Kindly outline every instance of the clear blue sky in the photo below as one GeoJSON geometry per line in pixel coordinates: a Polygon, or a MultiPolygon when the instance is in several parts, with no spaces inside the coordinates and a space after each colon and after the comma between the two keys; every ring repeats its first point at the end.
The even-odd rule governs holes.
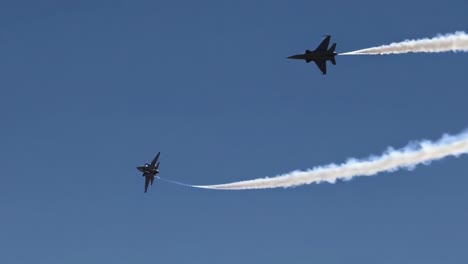
{"type": "Polygon", "coordinates": [[[322,76],[315,65],[285,60],[287,56],[315,48],[325,34],[331,34],[339,53],[412,38],[419,38],[468,29],[467,1],[412,1],[398,0],[385,3],[372,1],[74,1],[7,1],[0,2],[0,166],[0,263],[80,264],[85,263],[359,263],[468,263],[467,157],[447,159],[413,171],[386,173],[336,184],[324,184],[285,189],[229,192],[191,189],[158,181],[147,194],[143,193],[143,179],[135,167],[152,159],[156,151],[161,151],[161,177],[194,184],[214,184],[268,176],[382,152],[387,146],[402,147],[410,140],[439,138],[445,132],[458,133],[467,127],[467,83],[468,54],[460,53],[337,57],[337,66],[328,65],[328,75],[322,76]]]}

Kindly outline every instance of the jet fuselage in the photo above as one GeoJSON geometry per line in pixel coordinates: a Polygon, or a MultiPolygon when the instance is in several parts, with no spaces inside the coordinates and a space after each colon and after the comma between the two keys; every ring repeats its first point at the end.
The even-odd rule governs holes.
{"type": "Polygon", "coordinates": [[[152,167],[148,164],[144,164],[146,165],[138,166],[137,168],[140,172],[150,174],[157,175],[155,174],[159,173],[159,170],[156,169],[152,167]]]}
{"type": "Polygon", "coordinates": [[[309,61],[322,60],[329,60],[333,59],[336,55],[338,53],[326,51],[307,51],[303,54],[299,54],[288,57],[288,59],[296,59],[309,61]]]}

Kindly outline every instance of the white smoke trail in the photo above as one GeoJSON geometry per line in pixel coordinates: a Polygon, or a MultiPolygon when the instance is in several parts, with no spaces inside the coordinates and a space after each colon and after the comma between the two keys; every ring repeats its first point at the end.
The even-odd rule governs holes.
{"type": "Polygon", "coordinates": [[[433,142],[425,140],[418,142],[409,144],[405,147],[399,150],[395,150],[390,148],[380,156],[372,156],[366,159],[359,160],[355,159],[350,159],[346,162],[342,164],[332,164],[318,167],[305,171],[296,171],[270,178],[263,178],[216,185],[188,185],[181,183],[176,184],[198,188],[210,189],[227,190],[264,189],[272,188],[297,186],[301,185],[324,182],[334,183],[338,179],[348,180],[357,176],[372,176],[381,172],[392,172],[402,168],[411,169],[420,164],[428,165],[432,161],[451,156],[457,157],[462,154],[468,154],[468,131],[455,136],[445,135],[437,141],[433,142]]]}
{"type": "Polygon", "coordinates": [[[195,186],[188,184],[183,183],[176,181],[171,180],[163,178],[159,176],[156,176],[157,179],[168,182],[173,184],[189,187],[195,187],[195,186]]]}
{"type": "Polygon", "coordinates": [[[455,33],[443,35],[439,35],[430,39],[427,38],[415,40],[406,40],[402,42],[392,43],[389,45],[385,45],[338,54],[341,55],[373,55],[396,54],[409,53],[411,52],[416,53],[420,52],[431,53],[446,52],[450,51],[455,52],[459,51],[466,52],[468,51],[468,35],[464,32],[455,32],[455,33]]]}

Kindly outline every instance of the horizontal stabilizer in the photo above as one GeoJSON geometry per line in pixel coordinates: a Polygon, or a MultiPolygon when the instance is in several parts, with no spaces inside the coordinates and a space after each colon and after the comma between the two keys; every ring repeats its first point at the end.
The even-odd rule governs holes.
{"type": "Polygon", "coordinates": [[[336,62],[335,57],[332,57],[330,60],[333,65],[336,65],[336,62]]]}
{"type": "Polygon", "coordinates": [[[330,47],[329,52],[335,52],[336,47],[336,43],[335,43],[330,47]]]}

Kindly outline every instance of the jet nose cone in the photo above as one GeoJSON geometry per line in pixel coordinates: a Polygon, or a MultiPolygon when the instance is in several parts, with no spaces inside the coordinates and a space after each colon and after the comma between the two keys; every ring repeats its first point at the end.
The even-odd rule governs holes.
{"type": "Polygon", "coordinates": [[[302,59],[303,56],[300,54],[296,54],[298,55],[293,55],[286,58],[288,59],[302,59]]]}

